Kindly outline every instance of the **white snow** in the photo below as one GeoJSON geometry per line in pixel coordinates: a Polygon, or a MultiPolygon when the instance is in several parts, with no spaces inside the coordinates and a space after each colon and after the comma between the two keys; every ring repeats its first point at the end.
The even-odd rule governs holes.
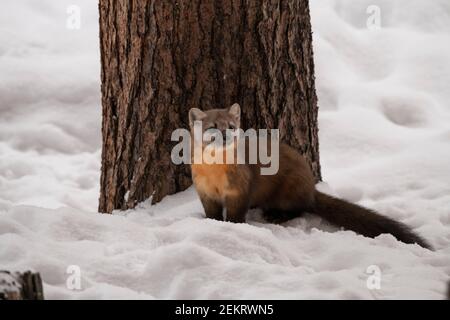
{"type": "Polygon", "coordinates": [[[312,216],[296,219],[282,226],[263,223],[258,211],[251,212],[247,224],[236,225],[204,219],[200,203],[193,189],[167,198],[152,207],[147,200],[135,210],[118,212],[111,216],[96,214],[99,180],[101,134],[100,79],[97,2],[90,0],[39,1],[23,0],[3,3],[0,18],[0,268],[15,271],[32,269],[41,272],[47,299],[275,298],[298,299],[442,299],[450,271],[450,5],[447,0],[422,1],[418,0],[311,0],[317,85],[320,109],[319,120],[322,171],[326,182],[318,187],[377,210],[409,225],[433,244],[435,252],[399,242],[389,234],[370,239],[348,231],[342,231],[312,216]],[[82,22],[80,31],[66,29],[67,6],[80,5],[82,22]],[[382,28],[370,31],[366,26],[369,5],[380,6],[382,28]],[[69,266],[79,266],[81,271],[81,290],[69,290],[67,284],[73,274],[67,273],[69,266]],[[381,287],[377,291],[366,287],[372,265],[381,271],[381,287]]]}

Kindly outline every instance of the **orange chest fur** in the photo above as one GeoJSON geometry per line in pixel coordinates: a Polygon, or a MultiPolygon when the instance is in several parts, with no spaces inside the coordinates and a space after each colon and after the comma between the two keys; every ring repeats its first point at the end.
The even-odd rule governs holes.
{"type": "Polygon", "coordinates": [[[193,179],[195,185],[198,192],[206,195],[211,198],[219,200],[223,200],[225,196],[230,192],[229,187],[228,174],[229,166],[222,164],[193,164],[191,167],[193,179]]]}

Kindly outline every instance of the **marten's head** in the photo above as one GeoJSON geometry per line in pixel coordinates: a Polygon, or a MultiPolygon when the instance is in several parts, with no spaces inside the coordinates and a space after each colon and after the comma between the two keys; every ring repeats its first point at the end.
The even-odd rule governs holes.
{"type": "Polygon", "coordinates": [[[222,137],[221,142],[224,147],[227,143],[229,144],[235,140],[230,137],[240,128],[240,121],[241,109],[238,103],[231,105],[231,107],[223,109],[214,109],[206,111],[203,111],[197,108],[192,108],[189,112],[189,123],[192,136],[199,133],[201,134],[202,144],[203,146],[212,142],[219,142],[216,138],[219,134],[222,137]],[[194,128],[197,128],[198,132],[194,132],[194,128]]]}

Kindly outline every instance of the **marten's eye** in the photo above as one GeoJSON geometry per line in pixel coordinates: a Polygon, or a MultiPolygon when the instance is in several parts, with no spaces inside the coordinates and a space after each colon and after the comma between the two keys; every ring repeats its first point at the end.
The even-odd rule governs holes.
{"type": "Polygon", "coordinates": [[[230,123],[229,125],[229,129],[234,130],[236,129],[236,126],[230,123]]]}

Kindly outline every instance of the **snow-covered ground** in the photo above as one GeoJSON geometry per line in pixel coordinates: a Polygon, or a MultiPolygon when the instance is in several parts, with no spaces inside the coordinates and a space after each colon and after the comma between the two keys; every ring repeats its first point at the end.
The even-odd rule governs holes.
{"type": "Polygon", "coordinates": [[[312,0],[311,5],[320,114],[319,119],[322,169],[328,188],[340,196],[375,209],[411,226],[433,244],[435,252],[398,242],[389,234],[370,239],[348,231],[340,231],[315,217],[300,218],[281,226],[262,223],[257,211],[250,214],[249,224],[237,225],[203,219],[201,204],[192,189],[170,197],[154,207],[145,202],[135,210],[110,216],[96,214],[100,163],[100,116],[98,26],[97,3],[93,0],[22,0],[3,2],[0,14],[0,269],[15,270],[34,269],[42,274],[47,299],[157,298],[243,298],[406,299],[411,298],[442,299],[450,272],[450,6],[449,0],[312,0]],[[82,22],[80,31],[66,29],[67,6],[80,5],[82,22]],[[66,286],[68,266],[80,266],[82,290],[71,290],[66,286]],[[375,11],[365,12],[370,5],[378,5],[381,15],[381,29],[367,29],[366,22],[375,11]],[[381,285],[380,290],[369,290],[367,280],[375,268],[380,269],[381,285]]]}

